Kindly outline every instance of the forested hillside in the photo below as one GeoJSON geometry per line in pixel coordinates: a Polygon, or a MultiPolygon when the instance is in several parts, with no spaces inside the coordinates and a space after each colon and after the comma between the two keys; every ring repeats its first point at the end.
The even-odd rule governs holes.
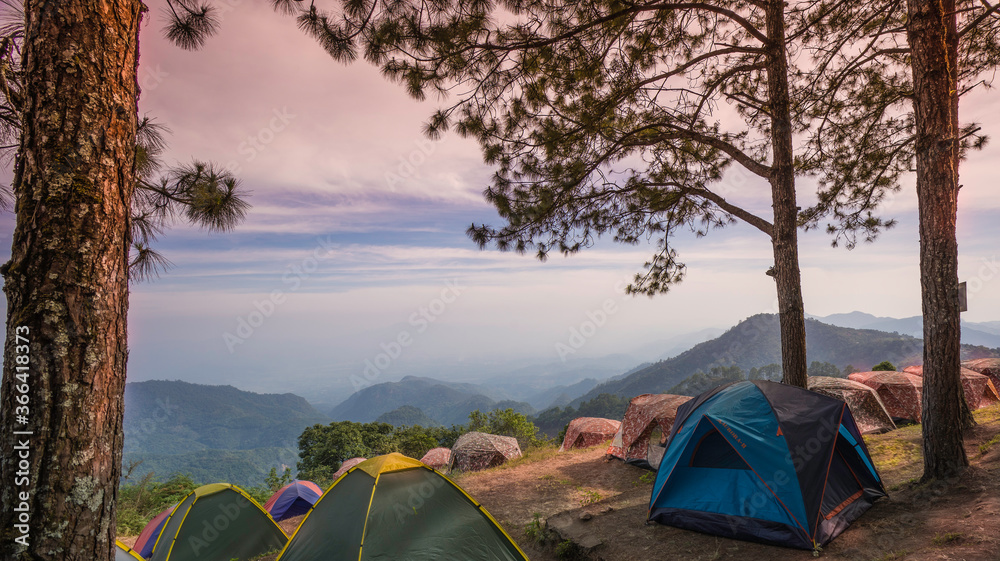
{"type": "MultiPolygon", "coordinates": [[[[572,402],[573,406],[606,393],[629,397],[645,393],[660,393],[668,391],[698,372],[710,373],[713,368],[737,366],[745,372],[781,362],[778,317],[772,314],[758,314],[744,320],[717,338],[700,344],[673,358],[658,362],[628,376],[598,385],[586,394],[572,402]]],[[[838,327],[807,319],[806,330],[808,362],[830,363],[841,369],[851,366],[863,371],[884,360],[903,365],[920,364],[922,355],[922,340],[910,336],[878,331],[838,327]]],[[[963,359],[998,356],[1000,350],[963,344],[963,359]]]]}

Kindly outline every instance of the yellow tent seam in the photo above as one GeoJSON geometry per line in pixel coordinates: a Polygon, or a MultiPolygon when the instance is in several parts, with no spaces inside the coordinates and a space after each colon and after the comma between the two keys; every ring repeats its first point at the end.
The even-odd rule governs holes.
{"type": "Polygon", "coordinates": [[[129,555],[133,557],[139,561],[145,561],[141,556],[130,547],[125,544],[116,538],[115,542],[117,546],[126,551],[129,555]]]}
{"type": "Polygon", "coordinates": [[[361,557],[363,553],[363,548],[367,530],[367,526],[374,495],[378,485],[378,481],[381,474],[378,474],[375,478],[365,515],[365,522],[362,533],[361,539],[361,543],[359,546],[358,561],[361,561],[361,557]]]}
{"type": "MultiPolygon", "coordinates": [[[[184,525],[184,521],[186,520],[186,516],[190,513],[198,499],[196,494],[195,498],[189,506],[187,510],[182,517],[168,549],[166,557],[163,561],[169,561],[171,556],[173,547],[180,532],[184,525]]],[[[165,523],[164,529],[166,529],[166,525],[165,523]]],[[[155,544],[154,546],[154,552],[155,550],[155,544]]]]}

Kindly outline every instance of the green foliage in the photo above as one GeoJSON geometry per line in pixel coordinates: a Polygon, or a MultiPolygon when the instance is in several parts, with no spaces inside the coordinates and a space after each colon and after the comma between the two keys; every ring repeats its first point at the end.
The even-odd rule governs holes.
{"type": "Polygon", "coordinates": [[[272,494],[291,482],[293,478],[291,474],[291,468],[286,468],[280,476],[277,473],[277,469],[272,467],[265,480],[265,484],[272,494]]]}
{"type": "Polygon", "coordinates": [[[580,502],[580,506],[587,506],[595,503],[600,501],[602,497],[601,497],[600,493],[594,490],[588,490],[580,488],[581,495],[580,502]]]}
{"type": "Polygon", "coordinates": [[[578,559],[581,557],[580,547],[575,543],[570,540],[564,540],[557,545],[555,549],[555,554],[558,559],[568,561],[578,559]]]}
{"type": "Polygon", "coordinates": [[[117,507],[118,535],[137,535],[151,518],[160,512],[178,503],[198,486],[188,475],[177,475],[163,482],[154,481],[153,473],[149,473],[137,481],[124,483],[119,486],[117,507]]]}
{"type": "Polygon", "coordinates": [[[840,368],[839,368],[834,364],[828,362],[814,361],[808,366],[808,376],[842,377],[840,368]]]}
{"type": "Polygon", "coordinates": [[[843,368],[842,373],[842,377],[846,377],[853,373],[861,371],[849,363],[848,365],[843,368]]]}
{"type": "Polygon", "coordinates": [[[979,447],[979,451],[980,455],[984,455],[995,445],[1000,441],[1000,434],[993,437],[987,441],[980,444],[979,447]]]}
{"type": "Polygon", "coordinates": [[[186,474],[199,484],[223,482],[230,483],[246,488],[262,484],[271,469],[283,465],[293,465],[297,459],[295,448],[288,448],[259,448],[247,450],[225,450],[203,449],[181,454],[171,454],[159,455],[130,453],[124,455],[124,462],[142,461],[142,463],[136,474],[151,473],[155,474],[154,479],[158,480],[178,474],[186,474]]]}
{"type": "Polygon", "coordinates": [[[748,374],[748,380],[758,380],[780,381],[782,377],[782,369],[780,364],[773,363],[758,368],[756,367],[751,368],[748,374]]]}
{"type": "Polygon", "coordinates": [[[896,367],[892,363],[888,361],[883,361],[878,364],[872,367],[872,371],[896,371],[896,367]]]}
{"type": "Polygon", "coordinates": [[[316,482],[329,480],[344,460],[356,457],[371,457],[395,451],[393,436],[395,427],[386,423],[357,423],[349,421],[333,422],[328,425],[315,425],[304,430],[299,439],[300,460],[298,466],[300,478],[311,479],[316,482]]]}
{"type": "Polygon", "coordinates": [[[745,379],[742,369],[737,366],[731,366],[727,367],[715,367],[711,369],[709,374],[698,372],[671,389],[668,393],[695,396],[715,387],[726,383],[744,380],[745,379]]]}
{"type": "Polygon", "coordinates": [[[642,485],[651,485],[655,480],[656,474],[653,472],[646,472],[641,475],[637,481],[633,482],[633,487],[638,487],[642,485]]]}
{"type": "Polygon", "coordinates": [[[322,425],[317,424],[306,429],[299,438],[299,478],[311,480],[324,487],[332,482],[332,477],[343,461],[355,457],[369,458],[392,452],[398,452],[411,457],[420,458],[430,449],[441,446],[450,448],[464,431],[464,427],[425,427],[417,426],[395,427],[386,423],[356,423],[349,420],[322,425]]]}
{"type": "Polygon", "coordinates": [[[536,512],[533,516],[532,520],[525,525],[524,531],[527,538],[532,541],[538,543],[544,542],[547,537],[547,532],[544,523],[541,519],[541,514],[536,512]]]}
{"type": "Polygon", "coordinates": [[[946,533],[944,534],[936,534],[932,541],[936,545],[941,546],[955,542],[961,540],[965,535],[961,533],[946,533]]]}
{"type": "Polygon", "coordinates": [[[505,436],[517,438],[520,448],[524,449],[543,444],[545,440],[538,438],[538,429],[524,414],[516,412],[512,409],[496,410],[484,413],[477,410],[470,413],[467,428],[469,432],[476,431],[505,436]]]}

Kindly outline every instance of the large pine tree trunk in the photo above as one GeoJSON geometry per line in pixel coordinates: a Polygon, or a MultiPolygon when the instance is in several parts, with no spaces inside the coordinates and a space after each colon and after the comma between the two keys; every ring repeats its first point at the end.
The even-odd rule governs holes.
{"type": "Polygon", "coordinates": [[[143,5],[139,0],[29,0],[25,3],[26,29],[24,53],[25,101],[22,135],[13,184],[16,218],[11,260],[3,268],[8,307],[3,376],[0,451],[0,560],[113,560],[117,487],[121,466],[123,397],[126,363],[127,270],[130,208],[134,179],[137,102],[136,72],[138,31],[143,5]],[[24,506],[29,517],[27,537],[15,530],[24,506]],[[12,437],[13,430],[32,433],[12,437]],[[18,465],[24,455],[28,470],[18,465]],[[28,370],[17,371],[27,359],[28,370]],[[26,384],[16,377],[26,373],[26,384]]]}
{"type": "Polygon", "coordinates": [[[787,55],[785,48],[784,3],[780,0],[771,0],[766,9],[767,45],[767,92],[771,114],[772,172],[770,179],[774,217],[772,239],[774,258],[774,276],[776,283],[781,336],[783,383],[803,387],[807,387],[807,371],[805,325],[797,240],[797,210],[789,93],[787,55]]]}
{"type": "Polygon", "coordinates": [[[908,18],[907,35],[910,48],[914,87],[913,103],[916,132],[916,165],[920,239],[920,256],[924,341],[924,361],[922,414],[924,459],[924,479],[947,478],[961,472],[968,462],[963,446],[962,433],[967,411],[960,379],[960,330],[956,223],[958,190],[957,43],[955,0],[908,0],[908,18]]]}

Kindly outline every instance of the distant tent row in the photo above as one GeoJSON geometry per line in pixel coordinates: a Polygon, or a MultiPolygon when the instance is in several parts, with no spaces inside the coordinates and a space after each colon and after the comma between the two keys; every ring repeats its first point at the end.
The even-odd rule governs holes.
{"type": "Polygon", "coordinates": [[[527,557],[485,509],[450,480],[422,462],[396,453],[353,463],[325,494],[312,482],[296,480],[274,493],[264,509],[237,487],[226,484],[205,485],[193,491],[177,505],[157,515],[143,530],[133,549],[117,541],[115,561],[242,561],[278,551],[281,561],[313,561],[399,559],[426,561],[441,559],[474,559],[488,561],[526,561],[527,557]],[[306,514],[291,540],[274,521],[306,514]]]}
{"type": "Polygon", "coordinates": [[[896,429],[896,426],[877,392],[871,387],[851,379],[820,376],[809,376],[808,381],[808,389],[845,401],[850,409],[861,433],[880,433],[896,429]]]}
{"type": "Polygon", "coordinates": [[[896,423],[907,421],[919,423],[921,418],[922,380],[919,376],[903,372],[890,371],[854,372],[848,378],[873,388],[879,396],[889,414],[896,423]]]}
{"type": "Polygon", "coordinates": [[[983,358],[963,361],[962,366],[977,373],[987,376],[991,381],[996,389],[1000,392],[1000,358],[983,358]]]}
{"type": "MultiPolygon", "coordinates": [[[[995,385],[989,377],[963,366],[960,370],[961,381],[966,400],[970,409],[974,410],[1000,402],[1000,396],[995,385]]],[[[904,368],[904,372],[923,378],[923,366],[910,366],[904,368]]]]}

